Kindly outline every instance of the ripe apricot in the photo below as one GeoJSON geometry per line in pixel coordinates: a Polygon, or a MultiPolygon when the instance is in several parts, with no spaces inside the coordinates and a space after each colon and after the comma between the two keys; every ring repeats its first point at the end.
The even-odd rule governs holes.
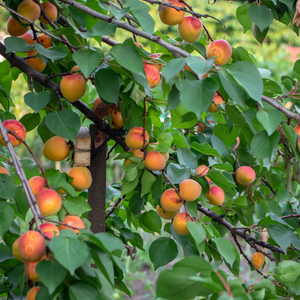
{"type": "Polygon", "coordinates": [[[0,167],[0,174],[6,174],[10,176],[10,174],[8,170],[3,167],[0,167]]]}
{"type": "Polygon", "coordinates": [[[35,197],[39,208],[41,213],[44,217],[53,215],[57,213],[61,208],[62,204],[62,201],[60,195],[55,191],[51,189],[45,189],[41,191],[35,197]]]}
{"type": "Polygon", "coordinates": [[[35,261],[41,258],[45,251],[46,247],[44,237],[37,231],[31,230],[26,232],[19,238],[18,245],[18,250],[20,254],[25,260],[34,261],[35,261]]]}
{"type": "Polygon", "coordinates": [[[165,211],[158,205],[157,204],[156,210],[157,214],[162,218],[168,220],[172,219],[179,213],[180,209],[176,210],[178,211],[173,212],[169,212],[165,211]]]}
{"type": "Polygon", "coordinates": [[[144,71],[145,71],[147,80],[151,89],[157,87],[160,82],[160,73],[158,69],[157,69],[155,65],[146,63],[146,64],[143,65],[144,71]]]}
{"type": "MultiPolygon", "coordinates": [[[[39,72],[41,72],[46,68],[47,64],[43,62],[44,61],[40,58],[36,57],[31,57],[33,58],[26,58],[26,63],[39,72]]],[[[29,51],[27,56],[33,56],[37,54],[37,52],[33,49],[29,51]]]]}
{"type": "Polygon", "coordinates": [[[18,36],[18,37],[23,39],[30,45],[34,45],[35,41],[34,42],[33,35],[29,32],[27,32],[22,35],[18,36]]]}
{"type": "Polygon", "coordinates": [[[46,158],[52,161],[61,161],[68,157],[70,151],[70,147],[68,146],[67,141],[66,139],[58,136],[53,136],[44,144],[43,149],[43,153],[46,158]]]}
{"type": "Polygon", "coordinates": [[[15,19],[11,16],[10,16],[7,22],[7,32],[12,36],[19,36],[24,34],[29,28],[29,26],[25,27],[27,28],[25,30],[20,23],[15,19]]]}
{"type": "MultiPolygon", "coordinates": [[[[55,5],[49,2],[45,2],[40,5],[44,8],[45,12],[54,23],[57,17],[58,11],[55,5]]],[[[44,24],[49,24],[48,22],[41,13],[39,17],[39,21],[44,24]]]]}
{"type": "Polygon", "coordinates": [[[185,213],[187,212],[181,212],[183,213],[179,213],[174,217],[173,224],[173,228],[176,234],[177,233],[179,235],[188,235],[189,233],[189,231],[187,227],[187,223],[193,220],[185,213]]]}
{"type": "Polygon", "coordinates": [[[110,114],[111,115],[112,123],[116,130],[120,130],[123,126],[123,120],[121,112],[119,112],[111,111],[110,114]]]}
{"type": "Polygon", "coordinates": [[[215,64],[222,65],[226,64],[230,61],[232,54],[232,50],[230,44],[226,41],[222,39],[220,40],[216,40],[212,42],[207,46],[206,51],[207,58],[210,58],[216,56],[215,60],[215,64]]]}
{"type": "MultiPolygon", "coordinates": [[[[139,149],[131,149],[128,151],[133,153],[135,157],[138,157],[143,158],[144,154],[144,152],[139,149]]],[[[128,158],[126,158],[125,161],[125,166],[128,167],[128,166],[131,162],[132,161],[128,158]]]]}
{"type": "Polygon", "coordinates": [[[26,261],[24,265],[25,276],[26,276],[28,280],[31,280],[39,283],[40,279],[37,274],[36,269],[37,264],[42,260],[48,260],[48,258],[46,254],[44,253],[42,257],[38,260],[34,261],[26,261]]]}
{"type": "MultiPolygon", "coordinates": [[[[161,22],[167,25],[176,25],[180,23],[183,19],[185,15],[185,11],[181,10],[177,11],[177,10],[171,7],[167,7],[162,5],[160,5],[158,9],[161,22]]],[[[174,6],[181,8],[183,8],[186,6],[185,5],[175,0],[171,0],[169,3],[174,6]]]]}
{"type": "MultiPolygon", "coordinates": [[[[16,120],[12,119],[9,119],[2,122],[2,123],[4,127],[12,131],[14,131],[15,134],[24,140],[25,140],[26,136],[26,130],[23,124],[20,122],[16,120]]],[[[16,147],[22,144],[23,143],[14,136],[9,133],[8,132],[8,136],[11,143],[13,147],[16,147]]],[[[1,133],[0,134],[0,143],[5,146],[6,146],[6,144],[3,139],[1,133]]]]}
{"type": "Polygon", "coordinates": [[[285,105],[284,103],[284,108],[285,108],[289,109],[293,107],[293,103],[290,101],[288,101],[285,105]]]}
{"type": "Polygon", "coordinates": [[[146,155],[145,162],[145,167],[152,171],[157,171],[163,169],[166,165],[166,161],[165,156],[161,153],[154,150],[152,150],[146,155]]]}
{"type": "MultiPolygon", "coordinates": [[[[40,7],[38,4],[31,0],[24,0],[19,4],[17,8],[17,12],[24,17],[34,22],[35,21],[39,18],[41,11],[40,7]]],[[[25,24],[29,24],[29,22],[21,18],[19,18],[20,22],[24,23],[25,24]]]]}
{"type": "Polygon", "coordinates": [[[196,168],[196,173],[199,174],[199,177],[203,177],[203,176],[207,175],[208,171],[209,171],[209,167],[205,165],[202,165],[196,168]]]}
{"type": "Polygon", "coordinates": [[[21,255],[18,248],[19,238],[13,243],[12,248],[12,253],[15,258],[22,262],[25,262],[25,260],[21,255]]]}
{"type": "Polygon", "coordinates": [[[194,200],[198,199],[201,193],[202,189],[201,185],[196,181],[192,179],[185,179],[187,180],[183,180],[180,184],[180,197],[184,200],[188,202],[194,201],[194,200]]]}
{"type": "Polygon", "coordinates": [[[45,189],[45,179],[43,177],[37,176],[35,176],[31,178],[28,180],[29,187],[30,186],[32,191],[35,197],[41,190],[45,189]]]}
{"type": "Polygon", "coordinates": [[[72,74],[74,75],[68,75],[62,78],[60,85],[61,92],[64,98],[70,102],[74,102],[78,100],[85,94],[86,90],[86,82],[82,75],[76,74],[72,74]]]}
{"type": "Polygon", "coordinates": [[[181,207],[183,203],[182,202],[179,195],[176,192],[174,188],[169,188],[161,195],[160,202],[161,206],[165,212],[174,212],[178,211],[181,207]]]}
{"type": "Polygon", "coordinates": [[[225,197],[224,191],[219,187],[217,186],[211,186],[208,194],[206,192],[206,197],[212,205],[219,206],[223,204],[225,197]]]}
{"type": "Polygon", "coordinates": [[[41,34],[39,34],[38,37],[38,42],[43,45],[46,49],[52,46],[52,41],[49,35],[47,35],[43,33],[41,34]]]}
{"type": "Polygon", "coordinates": [[[251,258],[251,260],[253,265],[256,270],[260,269],[263,265],[265,260],[265,257],[263,253],[259,252],[254,252],[251,258]]]}
{"type": "Polygon", "coordinates": [[[297,124],[294,128],[294,130],[300,137],[300,125],[297,124]]]}
{"type": "MultiPolygon", "coordinates": [[[[151,54],[150,57],[154,59],[156,59],[160,57],[161,55],[162,54],[155,53],[153,54],[151,54]]],[[[155,66],[160,72],[161,70],[163,65],[160,63],[156,64],[153,64],[153,66],[155,66]]]]}
{"type": "MultiPolygon", "coordinates": [[[[74,65],[76,66],[72,67],[71,72],[78,71],[80,71],[80,69],[78,65],[74,65]]],[[[79,72],[74,74],[78,74],[82,76],[86,82],[88,81],[87,77],[86,79],[82,72],[79,72]]]]}
{"type": "Polygon", "coordinates": [[[198,19],[194,17],[190,16],[185,16],[181,22],[178,26],[178,32],[180,36],[183,40],[187,42],[192,43],[198,40],[201,34],[203,27],[203,26],[202,22],[198,19]]]}
{"type": "Polygon", "coordinates": [[[39,286],[34,286],[36,287],[32,287],[28,292],[26,296],[26,299],[24,300],[35,300],[36,295],[38,291],[39,291],[41,287],[39,286]]]}
{"type": "Polygon", "coordinates": [[[55,236],[57,236],[59,235],[59,231],[58,227],[51,223],[44,223],[40,225],[40,227],[44,235],[45,236],[49,238],[50,239],[51,239],[55,236]]]}
{"type": "Polygon", "coordinates": [[[206,127],[207,126],[203,123],[199,122],[198,123],[196,127],[196,129],[197,133],[201,132],[205,132],[204,131],[206,127]]]}
{"type": "Polygon", "coordinates": [[[67,215],[63,221],[61,222],[74,227],[75,227],[80,229],[75,229],[73,229],[67,226],[59,224],[59,230],[68,229],[73,230],[76,234],[80,231],[78,230],[81,229],[84,229],[85,227],[85,226],[82,220],[77,216],[71,215],[67,215]]]}
{"type": "MultiPolygon", "coordinates": [[[[132,149],[142,149],[143,147],[144,141],[143,132],[143,128],[141,127],[134,127],[130,129],[125,139],[125,141],[128,147],[132,149]]],[[[147,144],[149,140],[149,136],[146,130],[145,133],[145,145],[147,144]]]]}
{"type": "Polygon", "coordinates": [[[70,183],[71,186],[77,191],[82,191],[88,188],[89,188],[92,183],[92,177],[90,172],[88,168],[80,166],[81,167],[74,167],[69,170],[68,175],[72,177],[73,177],[73,179],[70,183]]]}
{"type": "Polygon", "coordinates": [[[241,166],[243,167],[239,167],[236,172],[235,175],[236,182],[242,185],[248,185],[252,183],[256,178],[256,175],[254,170],[250,167],[246,166],[241,166]]]}

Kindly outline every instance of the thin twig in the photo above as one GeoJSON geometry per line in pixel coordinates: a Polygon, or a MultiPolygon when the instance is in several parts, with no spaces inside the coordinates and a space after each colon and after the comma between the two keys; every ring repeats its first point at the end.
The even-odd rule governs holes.
{"type": "Polygon", "coordinates": [[[116,210],[121,202],[125,199],[126,195],[121,196],[123,197],[118,198],[118,199],[114,204],[112,208],[105,216],[105,220],[116,210]]]}

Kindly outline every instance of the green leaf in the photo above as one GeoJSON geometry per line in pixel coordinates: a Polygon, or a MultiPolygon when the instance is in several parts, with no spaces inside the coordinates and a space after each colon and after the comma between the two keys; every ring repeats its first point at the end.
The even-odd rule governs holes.
{"type": "Polygon", "coordinates": [[[186,128],[190,128],[194,126],[197,122],[197,119],[195,114],[194,116],[191,120],[183,122],[182,121],[181,117],[185,114],[189,112],[189,110],[184,107],[181,103],[179,103],[175,110],[171,110],[172,124],[172,128],[178,128],[176,129],[186,128]]]}
{"type": "Polygon", "coordinates": [[[138,172],[137,168],[133,167],[134,168],[129,168],[126,170],[124,178],[126,179],[126,181],[130,182],[134,181],[137,177],[138,176],[138,172]]]}
{"type": "MultiPolygon", "coordinates": [[[[187,225],[189,231],[194,240],[200,256],[203,251],[204,250],[201,250],[200,244],[205,240],[206,236],[206,231],[203,225],[200,224],[195,222],[188,222],[187,225]]],[[[192,201],[191,203],[193,203],[192,201]]],[[[190,209],[189,210],[190,212],[190,209]]]]}
{"type": "Polygon", "coordinates": [[[61,111],[48,114],[45,118],[45,122],[50,131],[56,135],[60,136],[72,141],[74,144],[77,135],[79,131],[81,123],[78,114],[70,110],[65,109],[61,111]]]}
{"type": "Polygon", "coordinates": [[[276,280],[280,282],[285,284],[286,283],[294,282],[300,275],[300,265],[298,262],[294,261],[283,261],[279,263],[275,269],[275,274],[274,276],[276,280]]]}
{"type": "Polygon", "coordinates": [[[167,168],[167,175],[173,184],[178,184],[182,181],[190,177],[190,169],[183,165],[178,164],[170,163],[167,168]]]}
{"type": "Polygon", "coordinates": [[[274,241],[281,247],[285,254],[287,253],[287,249],[290,245],[292,240],[292,237],[289,229],[281,225],[280,225],[274,224],[276,225],[269,225],[267,229],[269,231],[268,232],[274,241]]]}
{"type": "Polygon", "coordinates": [[[204,60],[199,57],[195,56],[189,56],[187,60],[187,65],[191,68],[193,72],[195,72],[198,78],[202,78],[202,76],[208,72],[213,66],[214,62],[214,58],[209,58],[211,59],[204,60]]]}
{"type": "Polygon", "coordinates": [[[67,56],[67,53],[65,49],[61,47],[52,47],[48,49],[46,49],[43,45],[36,43],[35,42],[35,47],[36,51],[45,57],[49,59],[54,63],[55,61],[63,58],[67,56]]]}
{"type": "Polygon", "coordinates": [[[231,122],[239,128],[242,128],[245,123],[245,118],[242,114],[240,110],[235,106],[226,104],[225,109],[227,115],[231,122]]]}
{"type": "Polygon", "coordinates": [[[218,124],[214,126],[213,131],[214,135],[216,136],[224,142],[226,149],[230,145],[235,142],[239,132],[237,126],[234,126],[231,132],[229,132],[229,129],[227,124],[218,124]]]}
{"type": "Polygon", "coordinates": [[[69,291],[69,295],[71,300],[79,300],[86,299],[93,300],[97,300],[101,299],[101,296],[98,290],[92,285],[85,282],[78,282],[70,286],[69,291]]]}
{"type": "Polygon", "coordinates": [[[93,31],[93,36],[97,36],[108,35],[106,36],[114,35],[117,27],[117,25],[112,23],[104,22],[99,21],[94,25],[92,29],[93,31]]]}
{"type": "Polygon", "coordinates": [[[300,154],[298,148],[297,142],[298,140],[298,136],[294,129],[290,126],[286,124],[288,123],[283,123],[282,126],[284,132],[293,150],[293,151],[299,162],[300,160],[300,154]]]}
{"type": "Polygon", "coordinates": [[[175,58],[177,59],[173,59],[167,63],[163,70],[163,76],[166,80],[166,83],[170,83],[168,82],[173,78],[183,69],[186,64],[187,59],[183,58],[175,58]]]}
{"type": "Polygon", "coordinates": [[[67,196],[65,199],[64,203],[63,201],[63,206],[65,207],[69,214],[74,215],[79,215],[92,210],[89,204],[85,198],[83,197],[77,197],[67,196]]]}
{"type": "Polygon", "coordinates": [[[151,210],[143,213],[140,217],[140,223],[141,221],[143,225],[151,231],[152,231],[156,232],[160,234],[161,233],[162,223],[161,219],[156,212],[157,211],[151,210]]]}
{"type": "Polygon", "coordinates": [[[28,44],[24,39],[17,37],[8,37],[4,39],[4,41],[6,48],[6,53],[13,52],[27,52],[34,48],[33,47],[33,46],[28,44]]]}
{"type": "Polygon", "coordinates": [[[273,81],[269,79],[263,78],[264,88],[264,95],[268,96],[269,97],[276,97],[277,95],[281,95],[283,92],[281,86],[274,81],[273,81]]]}
{"type": "Polygon", "coordinates": [[[262,104],[261,95],[262,97],[263,91],[263,82],[260,74],[257,68],[252,63],[246,62],[237,62],[226,69],[226,72],[233,76],[237,83],[242,87],[243,87],[250,97],[254,100],[261,104],[262,104]]]}
{"type": "Polygon", "coordinates": [[[182,87],[180,93],[180,100],[183,105],[188,109],[192,111],[200,119],[203,112],[208,110],[211,105],[216,91],[218,87],[217,82],[210,78],[207,78],[203,80],[188,81],[190,80],[182,80],[182,87]]]}
{"type": "Polygon", "coordinates": [[[155,181],[155,176],[150,172],[146,169],[145,170],[142,176],[142,189],[141,196],[143,196],[148,193],[150,192],[152,186],[155,181]]]}
{"type": "Polygon", "coordinates": [[[273,14],[270,9],[269,9],[265,6],[258,6],[254,4],[251,4],[248,8],[248,14],[251,19],[258,27],[261,32],[262,32],[267,28],[269,27],[273,20],[273,14]]]}
{"type": "Polygon", "coordinates": [[[120,87],[119,84],[119,78],[117,74],[113,71],[110,69],[101,69],[96,73],[95,80],[95,85],[97,92],[101,99],[102,99],[109,103],[113,103],[118,104],[119,98],[118,99],[120,87]]]}
{"type": "Polygon", "coordinates": [[[186,148],[178,148],[177,151],[177,155],[179,164],[184,165],[192,169],[196,169],[197,167],[197,159],[196,155],[186,148]]]}
{"type": "Polygon", "coordinates": [[[98,233],[94,235],[102,244],[102,247],[106,252],[110,254],[112,252],[116,250],[122,250],[124,249],[124,245],[121,239],[110,233],[106,233],[106,232],[104,233],[98,233]]]}
{"type": "Polygon", "coordinates": [[[261,110],[256,113],[256,116],[259,122],[263,125],[269,136],[271,136],[274,132],[281,122],[282,117],[282,113],[276,109],[272,109],[267,112],[261,110]]]}
{"type": "Polygon", "coordinates": [[[252,22],[248,14],[248,7],[252,4],[248,3],[244,3],[244,4],[239,6],[236,11],[236,16],[238,20],[243,27],[244,29],[244,33],[251,29],[252,22]]]}
{"type": "Polygon", "coordinates": [[[15,189],[15,200],[18,213],[20,213],[23,217],[25,219],[26,214],[29,208],[27,199],[24,193],[22,186],[16,186],[15,189]]]}
{"type": "Polygon", "coordinates": [[[154,27],[154,21],[150,14],[143,10],[141,10],[133,12],[133,15],[139,23],[144,31],[151,36],[153,35],[154,27]]]}
{"type": "MultiPolygon", "coordinates": [[[[223,175],[227,172],[220,173],[222,172],[217,171],[212,169],[213,170],[210,170],[207,176],[212,180],[214,184],[215,184],[221,188],[226,190],[231,191],[231,187],[233,188],[237,186],[232,182],[227,179],[228,178],[223,175]]],[[[230,177],[231,177],[228,173],[226,174],[230,177]]]]}
{"type": "Polygon", "coordinates": [[[218,238],[216,238],[213,240],[216,244],[218,250],[220,254],[226,261],[230,266],[233,266],[233,264],[236,259],[235,251],[234,249],[234,245],[228,240],[224,238],[220,237],[218,238]]]}
{"type": "Polygon", "coordinates": [[[272,153],[274,149],[278,144],[280,137],[279,131],[275,131],[270,137],[266,131],[262,131],[260,132],[254,136],[251,142],[251,148],[253,153],[257,158],[264,159],[271,156],[272,153]]]}
{"type": "Polygon", "coordinates": [[[80,70],[87,79],[90,75],[92,71],[93,72],[100,63],[102,58],[100,54],[98,52],[94,51],[89,51],[89,52],[81,50],[77,50],[79,51],[74,52],[72,57],[75,62],[79,67],[80,70]]]}
{"type": "Polygon", "coordinates": [[[57,287],[62,283],[68,272],[64,267],[59,264],[56,260],[52,261],[43,260],[38,263],[36,267],[36,271],[39,277],[45,286],[48,288],[49,294],[52,294],[57,287]]]}
{"type": "Polygon", "coordinates": [[[195,142],[191,142],[193,143],[190,146],[190,147],[198,152],[206,155],[217,156],[221,156],[215,149],[211,148],[211,146],[205,142],[200,144],[195,142]]]}
{"type": "Polygon", "coordinates": [[[167,264],[173,260],[177,257],[178,253],[177,245],[173,239],[164,237],[160,237],[151,244],[149,250],[149,255],[150,259],[153,264],[155,270],[158,268],[167,264]]]}
{"type": "Polygon", "coordinates": [[[69,271],[73,276],[75,271],[79,267],[85,262],[88,257],[89,253],[89,249],[85,243],[75,238],[67,238],[59,235],[51,239],[49,246],[50,250],[54,253],[55,257],[59,263],[69,271]]]}
{"type": "Polygon", "coordinates": [[[253,22],[252,25],[252,31],[253,35],[257,41],[261,44],[262,44],[268,32],[269,28],[266,28],[262,33],[259,29],[257,25],[253,22]]]}
{"type": "Polygon", "coordinates": [[[6,199],[4,200],[10,199],[14,199],[15,194],[15,190],[14,183],[10,175],[0,173],[0,189],[1,193],[0,195],[0,199],[6,199]]]}
{"type": "Polygon", "coordinates": [[[40,114],[38,113],[30,113],[22,116],[22,117],[19,121],[24,125],[27,132],[31,131],[32,130],[38,126],[41,120],[40,114]]]}
{"type": "MultiPolygon", "coordinates": [[[[14,210],[10,204],[6,204],[0,211],[0,225],[1,223],[0,230],[0,236],[3,240],[4,235],[7,231],[11,225],[14,219],[14,210]]],[[[1,194],[3,190],[4,189],[1,189],[1,194]]],[[[1,173],[0,175],[2,175],[1,173]]]]}
{"type": "Polygon", "coordinates": [[[128,70],[134,73],[136,73],[142,75],[144,74],[143,67],[143,63],[142,59],[136,50],[131,46],[127,44],[117,44],[112,47],[109,51],[109,52],[114,59],[123,67],[128,70]],[[126,53],[126,55],[123,54],[126,53]]]}

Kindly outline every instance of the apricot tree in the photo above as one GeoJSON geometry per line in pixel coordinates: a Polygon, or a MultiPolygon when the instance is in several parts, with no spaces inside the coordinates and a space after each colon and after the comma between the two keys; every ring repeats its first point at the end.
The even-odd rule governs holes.
{"type": "MultiPolygon", "coordinates": [[[[298,113],[300,61],[296,61],[292,70],[278,82],[271,79],[269,70],[260,68],[254,55],[241,46],[233,48],[225,39],[215,40],[205,22],[209,18],[222,23],[212,15],[198,13],[202,7],[197,3],[193,7],[183,0],[161,1],[155,0],[81,1],[61,0],[41,3],[37,0],[7,1],[0,3],[1,11],[12,14],[7,21],[8,36],[0,46],[0,53],[4,60],[0,64],[0,166],[0,295],[7,299],[112,299],[115,288],[130,295],[124,281],[126,275],[122,259],[125,254],[134,258],[138,249],[145,251],[141,231],[160,236],[152,242],[148,252],[155,270],[175,260],[181,248],[185,256],[170,269],[161,271],[156,283],[156,296],[162,299],[300,299],[299,185],[300,138],[298,132],[300,117],[298,113]],[[70,160],[72,168],[66,173],[51,168],[45,170],[26,141],[26,132],[34,130],[44,143],[43,156],[52,161],[70,160]],[[28,89],[23,101],[32,111],[18,120],[13,113],[14,100],[11,96],[12,82],[24,75],[28,89]],[[105,160],[113,151],[115,160],[124,160],[125,175],[122,180],[99,191],[99,186],[105,181],[105,160]],[[79,150],[78,136],[85,125],[90,127],[91,148],[82,150],[92,155],[88,163],[75,164],[75,156],[79,150]],[[178,26],[178,34],[173,38],[154,29],[153,13],[149,13],[150,5],[157,6],[160,19],[165,25],[178,26]],[[258,276],[254,283],[244,280],[240,267],[243,259],[258,276]],[[17,157],[19,147],[26,147],[34,160],[17,157]],[[117,29],[133,35],[119,41],[113,39],[117,29]],[[147,52],[136,40],[149,41],[147,52]],[[245,245],[250,246],[252,256],[245,249],[245,245]],[[105,206],[102,210],[96,202],[101,202],[105,206]]],[[[272,22],[281,22],[295,32],[295,40],[299,31],[299,5],[290,0],[242,2],[237,6],[236,15],[245,32],[251,29],[255,39],[262,44],[272,22]]],[[[210,5],[221,5],[218,0],[210,5]]]]}

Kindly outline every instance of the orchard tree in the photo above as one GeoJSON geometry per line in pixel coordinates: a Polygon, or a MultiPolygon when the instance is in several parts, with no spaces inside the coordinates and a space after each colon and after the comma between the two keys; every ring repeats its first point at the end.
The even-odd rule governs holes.
{"type": "MultiPolygon", "coordinates": [[[[297,102],[299,98],[300,61],[296,62],[289,76],[282,74],[278,83],[270,79],[268,70],[259,68],[255,56],[241,46],[234,48],[224,39],[215,39],[205,21],[210,18],[226,29],[226,24],[183,0],[160,1],[156,0],[95,1],[53,0],[41,3],[37,0],[8,0],[0,4],[1,12],[10,13],[7,23],[8,36],[0,46],[0,54],[4,58],[0,65],[0,162],[0,188],[0,296],[9,299],[113,299],[114,288],[131,295],[124,282],[125,270],[122,260],[126,254],[134,259],[137,249],[145,251],[140,230],[159,236],[151,243],[148,253],[155,270],[173,261],[181,248],[185,257],[160,273],[156,283],[156,297],[163,299],[300,299],[299,185],[300,181],[300,118],[297,102]],[[44,143],[43,154],[50,161],[70,160],[72,168],[67,173],[44,168],[26,141],[26,133],[37,128],[37,133],[44,143]],[[24,75],[28,89],[23,101],[32,111],[19,120],[11,113],[14,101],[11,96],[12,82],[24,75]],[[115,153],[114,160],[124,160],[125,176],[120,182],[106,187],[106,160],[115,153]],[[148,10],[155,5],[164,28],[179,28],[176,36],[154,32],[154,21],[148,10]],[[240,269],[241,259],[259,276],[253,285],[244,280],[240,269]],[[31,161],[18,156],[18,150],[25,146],[33,157],[31,161]],[[117,30],[132,34],[132,38],[117,40],[112,39],[117,30]],[[151,52],[147,51],[136,41],[149,40],[151,52]],[[268,273],[263,270],[264,264],[273,266],[268,273]],[[247,243],[251,249],[252,256],[244,250],[247,243]],[[230,272],[220,267],[223,262],[230,272]]],[[[268,37],[268,30],[272,22],[282,22],[298,35],[300,26],[299,5],[292,0],[265,0],[239,3],[235,16],[246,32],[252,30],[253,36],[260,44],[268,37]]],[[[217,0],[210,5],[234,5],[217,0]]]]}

